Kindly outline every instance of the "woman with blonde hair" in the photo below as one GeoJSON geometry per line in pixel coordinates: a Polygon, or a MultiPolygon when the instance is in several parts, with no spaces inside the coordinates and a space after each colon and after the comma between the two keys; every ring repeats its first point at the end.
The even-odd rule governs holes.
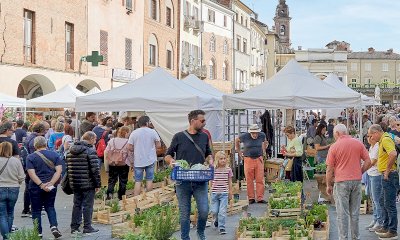
{"type": "Polygon", "coordinates": [[[60,147],[62,144],[62,139],[65,134],[64,131],[64,123],[60,122],[57,122],[55,125],[55,131],[52,135],[51,133],[48,143],[48,146],[50,150],[54,150],[58,151],[60,147]]]}
{"type": "Polygon", "coordinates": [[[131,131],[129,127],[125,126],[119,128],[117,133],[117,137],[113,138],[109,141],[105,150],[105,168],[109,175],[108,182],[107,199],[111,199],[114,192],[115,185],[119,180],[118,197],[121,201],[123,196],[126,192],[126,185],[128,180],[129,168],[131,165],[133,168],[133,159],[128,148],[128,139],[130,135],[131,131]]]}
{"type": "Polygon", "coordinates": [[[20,184],[24,181],[25,177],[24,170],[20,161],[18,158],[11,156],[13,155],[13,151],[11,143],[7,142],[2,142],[0,145],[0,231],[3,239],[8,239],[8,235],[11,231],[13,223],[14,217],[14,208],[18,197],[20,184]]]}

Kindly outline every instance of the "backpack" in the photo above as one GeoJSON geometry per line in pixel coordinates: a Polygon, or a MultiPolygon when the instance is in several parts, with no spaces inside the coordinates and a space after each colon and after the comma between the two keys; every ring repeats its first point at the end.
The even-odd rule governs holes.
{"type": "Polygon", "coordinates": [[[96,145],[96,150],[98,157],[103,158],[104,156],[104,152],[106,148],[106,146],[105,137],[108,132],[105,130],[102,135],[100,139],[96,145]]]}
{"type": "Polygon", "coordinates": [[[59,151],[59,150],[62,145],[62,137],[57,139],[56,138],[55,145],[55,150],[58,151],[59,151]]]}
{"type": "Polygon", "coordinates": [[[115,143],[115,139],[112,139],[114,140],[110,140],[113,142],[113,146],[111,150],[107,152],[107,156],[106,156],[108,163],[109,161],[110,166],[122,166],[126,165],[125,160],[126,160],[128,156],[128,152],[126,148],[125,147],[128,142],[128,138],[122,148],[118,149],[116,148],[115,143]]]}
{"type": "Polygon", "coordinates": [[[20,148],[20,157],[22,165],[24,170],[26,170],[26,161],[27,157],[29,154],[27,149],[23,144],[20,148]]]}

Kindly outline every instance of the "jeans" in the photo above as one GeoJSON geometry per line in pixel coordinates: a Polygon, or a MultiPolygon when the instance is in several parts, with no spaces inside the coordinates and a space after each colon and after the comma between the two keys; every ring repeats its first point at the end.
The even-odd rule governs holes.
{"type": "Polygon", "coordinates": [[[41,214],[42,208],[43,206],[47,214],[50,225],[50,227],[56,226],[57,227],[58,225],[56,212],[54,206],[57,190],[57,188],[55,188],[49,192],[47,192],[41,189],[37,186],[33,186],[29,188],[29,189],[31,201],[32,207],[31,205],[32,211],[32,219],[33,221],[37,220],[38,226],[38,230],[40,234],[42,233],[41,214]]]}
{"type": "Polygon", "coordinates": [[[19,191],[19,187],[0,187],[0,230],[1,234],[3,237],[3,239],[7,239],[7,236],[10,232],[13,224],[14,216],[14,209],[16,202],[18,198],[19,191]]]}
{"type": "Polygon", "coordinates": [[[190,240],[189,234],[190,228],[191,199],[193,195],[196,202],[198,213],[198,217],[197,232],[201,240],[205,239],[205,233],[204,233],[208,216],[209,209],[208,200],[208,182],[184,182],[176,181],[176,193],[178,201],[180,217],[181,233],[181,240],[190,240]]]}
{"type": "Polygon", "coordinates": [[[359,225],[359,214],[362,196],[361,193],[361,182],[356,180],[354,181],[348,181],[338,182],[334,184],[334,195],[337,214],[337,223],[339,230],[339,240],[344,240],[349,239],[349,225],[351,230],[351,240],[360,240],[359,225]]]}
{"type": "Polygon", "coordinates": [[[114,188],[117,182],[118,180],[119,182],[118,195],[119,200],[122,200],[122,196],[126,194],[126,186],[128,179],[129,170],[129,166],[125,165],[126,166],[109,166],[109,174],[108,183],[107,196],[112,195],[114,192],[114,188]]]}
{"type": "Polygon", "coordinates": [[[145,167],[134,167],[134,174],[135,182],[141,182],[143,181],[144,173],[143,175],[144,171],[146,175],[146,181],[151,181],[154,179],[155,163],[154,163],[150,165],[145,167]]]}
{"type": "Polygon", "coordinates": [[[225,222],[227,214],[228,200],[228,193],[211,193],[211,211],[213,214],[218,224],[219,229],[225,229],[225,222]]]}
{"type": "Polygon", "coordinates": [[[370,186],[370,195],[372,200],[373,206],[373,216],[374,222],[380,225],[381,226],[383,226],[383,211],[384,205],[382,191],[382,181],[383,175],[378,175],[380,176],[369,176],[370,186]]]}
{"type": "Polygon", "coordinates": [[[82,222],[82,216],[83,214],[84,224],[84,229],[89,229],[93,226],[91,226],[92,221],[93,209],[95,194],[95,189],[91,189],[93,190],[79,191],[74,191],[74,196],[73,203],[74,203],[72,211],[71,228],[73,230],[78,230],[82,222]]]}
{"type": "Polygon", "coordinates": [[[390,232],[397,233],[397,228],[398,222],[397,215],[396,202],[396,198],[399,181],[399,176],[397,171],[393,171],[389,173],[388,180],[384,180],[383,176],[382,179],[382,188],[384,205],[383,212],[383,226],[384,228],[389,230],[390,232]]]}
{"type": "Polygon", "coordinates": [[[30,178],[28,174],[26,172],[25,182],[24,199],[24,205],[23,212],[28,213],[26,212],[30,212],[31,201],[30,198],[28,186],[29,186],[30,178]]]}

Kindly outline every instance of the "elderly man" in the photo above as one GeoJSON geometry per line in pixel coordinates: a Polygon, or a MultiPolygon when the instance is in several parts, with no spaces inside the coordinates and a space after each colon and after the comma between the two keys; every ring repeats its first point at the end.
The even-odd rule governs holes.
{"type": "Polygon", "coordinates": [[[391,135],[384,132],[380,125],[374,124],[369,129],[368,136],[374,140],[379,142],[378,158],[377,167],[379,172],[383,174],[382,187],[384,205],[383,212],[383,225],[381,229],[375,231],[381,239],[397,239],[397,228],[398,222],[396,204],[396,195],[399,182],[399,177],[396,164],[397,154],[394,141],[391,135]]]}
{"type": "Polygon", "coordinates": [[[257,199],[257,203],[267,203],[264,199],[264,191],[265,187],[264,178],[264,161],[263,157],[266,153],[266,150],[268,143],[266,136],[261,130],[257,124],[254,124],[249,127],[248,133],[244,133],[239,136],[235,141],[235,148],[238,153],[239,157],[243,157],[244,161],[244,171],[246,179],[247,187],[247,192],[249,204],[254,204],[257,199]],[[256,182],[256,197],[254,191],[254,179],[256,182]],[[239,143],[243,143],[243,154],[241,148],[239,143]]]}
{"type": "Polygon", "coordinates": [[[348,232],[349,225],[351,230],[351,239],[360,239],[359,228],[359,212],[361,200],[361,182],[362,174],[370,167],[371,163],[368,152],[364,146],[360,141],[349,136],[346,126],[342,124],[339,124],[334,127],[334,137],[336,141],[330,148],[327,158],[326,164],[327,164],[326,180],[327,184],[327,194],[331,195],[333,191],[335,201],[337,214],[337,222],[339,230],[339,239],[342,240],[349,239],[348,232]],[[335,180],[334,188],[333,185],[333,176],[335,180]],[[363,160],[364,164],[360,161],[363,160]]]}

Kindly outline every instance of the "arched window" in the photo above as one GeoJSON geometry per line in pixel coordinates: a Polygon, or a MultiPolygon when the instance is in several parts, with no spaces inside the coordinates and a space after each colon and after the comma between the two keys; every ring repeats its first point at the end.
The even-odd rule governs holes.
{"type": "Polygon", "coordinates": [[[209,48],[210,52],[215,52],[216,40],[214,35],[212,35],[210,39],[210,43],[209,48]]]}
{"type": "Polygon", "coordinates": [[[156,66],[158,66],[158,42],[157,38],[154,34],[150,34],[148,43],[149,51],[149,55],[148,59],[149,65],[156,66]]]}
{"type": "Polygon", "coordinates": [[[174,28],[174,8],[173,4],[171,0],[167,0],[166,3],[166,10],[165,8],[166,14],[166,25],[172,28],[174,28]]]}
{"type": "Polygon", "coordinates": [[[166,56],[166,66],[167,68],[172,70],[174,66],[173,67],[174,58],[174,54],[173,47],[171,43],[172,42],[168,42],[166,48],[167,49],[166,56]]]}
{"type": "Polygon", "coordinates": [[[223,54],[228,54],[228,41],[226,40],[224,41],[223,50],[223,54]]]}
{"type": "Polygon", "coordinates": [[[284,25],[281,25],[280,28],[280,35],[285,35],[285,33],[286,29],[284,25]]]}
{"type": "Polygon", "coordinates": [[[213,59],[211,59],[209,63],[209,79],[212,80],[216,78],[216,67],[215,60],[213,59]]]}
{"type": "Polygon", "coordinates": [[[149,8],[149,17],[154,20],[158,21],[160,20],[159,13],[160,13],[159,10],[159,0],[147,0],[150,1],[149,8]]]}
{"type": "Polygon", "coordinates": [[[222,70],[222,79],[224,80],[228,80],[228,64],[226,61],[223,63],[222,70]]]}

